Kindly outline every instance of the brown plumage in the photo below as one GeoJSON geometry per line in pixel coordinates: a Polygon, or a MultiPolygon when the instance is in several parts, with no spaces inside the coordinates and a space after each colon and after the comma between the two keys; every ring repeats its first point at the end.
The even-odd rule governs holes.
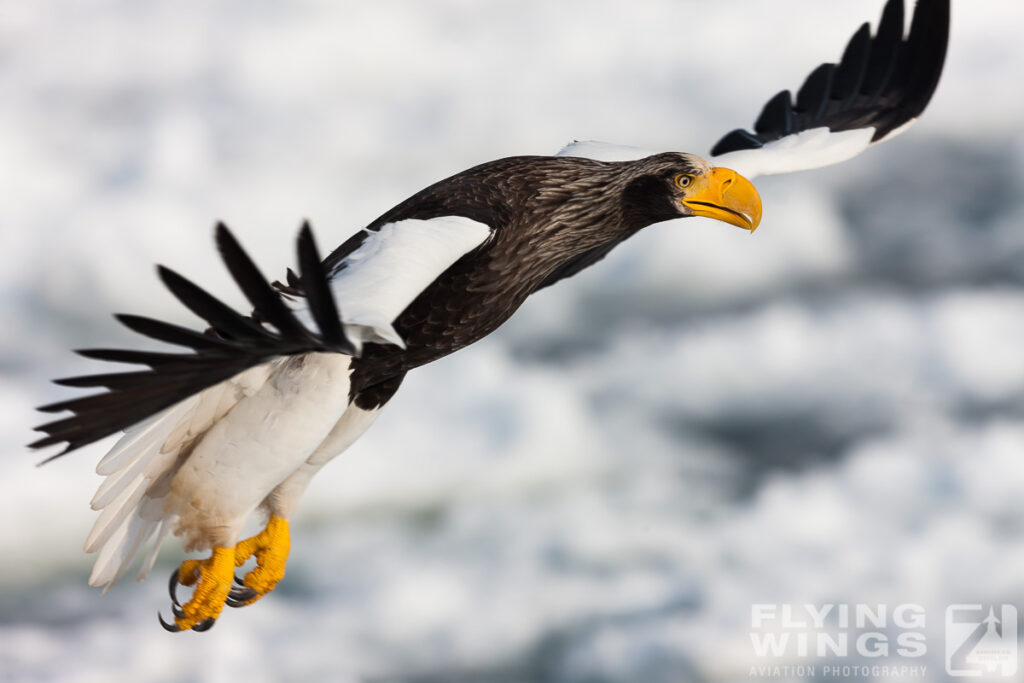
{"type": "MultiPolygon", "coordinates": [[[[385,224],[409,218],[425,219],[448,215],[461,215],[491,226],[494,234],[484,244],[455,263],[413,301],[396,321],[395,328],[408,345],[405,351],[389,345],[369,344],[354,364],[352,391],[358,405],[369,408],[380,404],[381,392],[372,390],[377,383],[393,381],[409,370],[442,357],[481,339],[506,321],[533,292],[574,259],[614,246],[652,223],[686,215],[676,198],[684,192],[673,184],[676,176],[707,171],[710,165],[699,157],[677,153],[666,153],[631,162],[603,162],[571,157],[511,157],[477,166],[424,189],[381,216],[366,229],[373,231],[385,224]]],[[[338,268],[343,258],[360,244],[364,232],[332,253],[324,262],[329,271],[338,268]]]]}

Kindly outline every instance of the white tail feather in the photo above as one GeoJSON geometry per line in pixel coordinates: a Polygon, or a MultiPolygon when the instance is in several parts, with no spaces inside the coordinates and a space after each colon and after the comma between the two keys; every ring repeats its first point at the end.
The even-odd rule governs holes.
{"type": "Polygon", "coordinates": [[[121,526],[130,514],[134,512],[137,505],[145,494],[149,481],[141,472],[135,477],[130,485],[125,487],[110,505],[103,509],[99,517],[95,523],[85,543],[85,552],[90,553],[96,551],[108,541],[121,526]]]}
{"type": "Polygon", "coordinates": [[[154,565],[158,555],[161,546],[168,533],[170,532],[177,519],[176,515],[172,515],[163,519],[159,522],[159,526],[156,532],[156,537],[136,576],[136,581],[142,581],[148,576],[154,565]]]}
{"type": "Polygon", "coordinates": [[[107,583],[116,571],[116,566],[112,565],[111,559],[120,548],[128,534],[128,525],[124,525],[117,530],[111,539],[100,551],[94,564],[89,580],[89,585],[98,586],[107,583]]]}
{"type": "Polygon", "coordinates": [[[129,429],[113,448],[98,462],[96,473],[106,476],[119,471],[136,460],[145,443],[158,441],[162,443],[177,423],[178,417],[188,410],[195,398],[190,397],[129,429]]]}
{"type": "Polygon", "coordinates": [[[156,538],[137,577],[141,580],[148,574],[156,559],[160,544],[175,525],[176,511],[166,507],[165,492],[149,492],[151,485],[179,465],[179,454],[207,432],[214,423],[223,417],[245,396],[251,395],[263,385],[276,361],[250,369],[181,402],[126,430],[125,435],[98,464],[97,472],[106,476],[92,500],[93,508],[101,511],[85,543],[86,553],[99,552],[88,583],[107,590],[125,574],[142,546],[156,533],[156,538]]]}
{"type": "MultiPolygon", "coordinates": [[[[191,405],[176,423],[173,428],[160,445],[160,451],[165,452],[177,450],[188,441],[190,431],[190,427],[194,421],[197,407],[202,401],[202,394],[191,399],[191,405]]],[[[206,391],[213,391],[218,387],[212,387],[206,391]]]]}
{"type": "Polygon", "coordinates": [[[111,586],[123,573],[127,566],[125,559],[134,555],[138,548],[152,533],[157,523],[152,521],[148,521],[138,516],[134,516],[124,522],[108,543],[103,546],[99,553],[89,580],[90,585],[104,585],[111,586]]]}
{"type": "Polygon", "coordinates": [[[94,510],[100,510],[108,506],[113,499],[122,492],[124,487],[133,479],[137,476],[139,468],[139,463],[107,476],[98,488],[93,497],[90,503],[90,507],[94,510]]]}
{"type": "Polygon", "coordinates": [[[118,549],[116,564],[110,563],[115,573],[106,583],[104,592],[116,583],[126,572],[130,566],[130,560],[134,558],[140,548],[153,534],[160,522],[156,520],[145,520],[137,516],[132,518],[128,532],[118,549]]]}
{"type": "Polygon", "coordinates": [[[153,458],[161,448],[159,442],[155,442],[140,450],[138,460],[123,469],[108,476],[101,484],[90,503],[93,510],[100,510],[108,507],[124,489],[137,480],[139,475],[149,475],[154,467],[153,458]]]}

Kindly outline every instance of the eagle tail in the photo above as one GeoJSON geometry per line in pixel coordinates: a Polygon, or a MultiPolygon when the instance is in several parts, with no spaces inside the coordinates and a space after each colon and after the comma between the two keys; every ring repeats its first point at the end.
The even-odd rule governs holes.
{"type": "MultiPolygon", "coordinates": [[[[97,472],[106,476],[90,503],[100,513],[85,543],[84,550],[88,553],[99,552],[89,581],[90,585],[110,587],[124,574],[142,545],[157,531],[164,532],[170,528],[163,509],[164,497],[151,484],[173,466],[179,450],[163,448],[180,422],[195,410],[197,399],[193,397],[162,411],[149,419],[130,428],[98,465],[97,472]]],[[[147,574],[159,546],[159,540],[150,553],[149,561],[140,573],[140,580],[147,574]]]]}
{"type": "Polygon", "coordinates": [[[176,525],[177,513],[168,502],[171,481],[195,444],[244,397],[252,394],[268,380],[275,363],[264,363],[188,398],[131,427],[97,465],[97,473],[106,476],[90,503],[100,513],[85,543],[84,551],[98,554],[88,583],[107,590],[123,576],[145,543],[155,535],[155,540],[136,578],[142,581],[154,564],[161,541],[176,525]]]}

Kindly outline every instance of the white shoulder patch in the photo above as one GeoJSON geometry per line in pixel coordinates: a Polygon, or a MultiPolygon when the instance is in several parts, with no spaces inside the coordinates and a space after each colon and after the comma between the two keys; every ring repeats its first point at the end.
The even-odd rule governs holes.
{"type": "Polygon", "coordinates": [[[833,132],[824,126],[800,132],[766,144],[762,148],[734,151],[710,158],[713,164],[733,169],[748,179],[758,176],[793,172],[826,166],[844,161],[859,154],[869,147],[875,128],[867,128],[833,132]]]}
{"type": "Polygon", "coordinates": [[[555,156],[580,157],[600,161],[632,161],[642,159],[657,153],[652,151],[641,148],[590,140],[588,141],[574,141],[560,150],[555,156]]]}
{"type": "Polygon", "coordinates": [[[447,216],[427,220],[411,219],[386,224],[378,231],[367,232],[367,237],[361,246],[344,259],[344,268],[332,279],[331,286],[347,336],[359,349],[364,342],[396,344],[404,349],[404,342],[393,327],[393,322],[410,303],[439,276],[461,257],[484,242],[491,235],[491,228],[483,223],[459,216],[447,216]]]}
{"type": "MultiPolygon", "coordinates": [[[[826,166],[844,161],[859,154],[870,146],[874,128],[832,132],[825,126],[800,132],[766,144],[760,148],[731,152],[710,158],[713,165],[731,168],[750,180],[758,176],[793,172],[826,166]]],[[[581,157],[601,161],[627,161],[638,160],[659,153],[651,150],[596,141],[575,141],[558,152],[557,156],[568,156],[581,157]]]]}

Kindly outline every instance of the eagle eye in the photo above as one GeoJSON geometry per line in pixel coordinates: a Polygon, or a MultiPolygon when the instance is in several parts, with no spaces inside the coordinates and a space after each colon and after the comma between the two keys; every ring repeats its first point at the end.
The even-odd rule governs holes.
{"type": "Polygon", "coordinates": [[[680,188],[685,189],[689,187],[693,182],[694,176],[690,174],[680,174],[675,177],[675,184],[680,188]]]}

